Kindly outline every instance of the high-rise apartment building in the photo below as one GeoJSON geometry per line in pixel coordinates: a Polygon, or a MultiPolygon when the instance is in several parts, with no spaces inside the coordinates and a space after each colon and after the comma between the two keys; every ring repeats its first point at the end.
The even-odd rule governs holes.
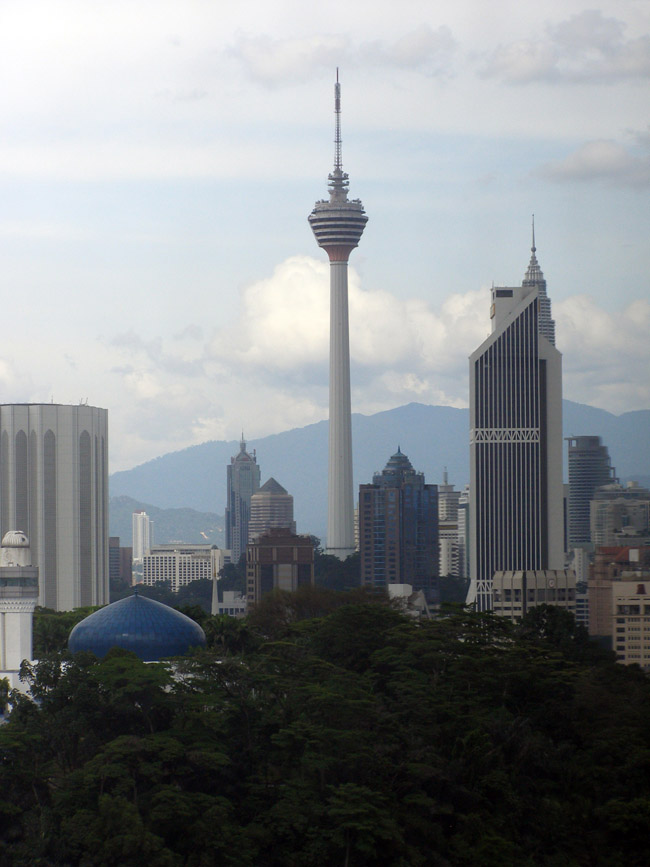
{"type": "Polygon", "coordinates": [[[448,484],[448,475],[445,468],[442,484],[438,486],[439,554],[439,576],[460,576],[461,555],[459,541],[459,505],[461,492],[454,490],[454,485],[448,484]]]}
{"type": "Polygon", "coordinates": [[[359,491],[359,540],[361,560],[361,583],[367,586],[384,587],[390,584],[410,584],[416,590],[424,590],[428,601],[435,601],[436,581],[438,574],[438,490],[436,485],[425,484],[424,473],[415,471],[406,455],[399,450],[391,457],[383,471],[374,475],[372,484],[361,485],[359,491]]]}
{"type": "Polygon", "coordinates": [[[497,571],[552,570],[562,569],[564,544],[562,467],[562,405],[561,356],[554,344],[554,327],[544,278],[537,260],[533,229],[532,256],[521,287],[493,287],[491,309],[492,333],[470,357],[470,486],[471,582],[468,601],[475,602],[479,610],[492,609],[492,578],[497,571]]]}
{"type": "Polygon", "coordinates": [[[39,604],[58,610],[69,610],[75,607],[106,604],[109,600],[108,538],[108,410],[85,405],[52,404],[17,404],[0,406],[0,535],[10,530],[21,530],[30,539],[32,564],[39,569],[39,604]]]}
{"type": "Polygon", "coordinates": [[[293,496],[286,491],[274,478],[271,478],[252,495],[251,500],[248,538],[248,542],[253,541],[255,537],[267,531],[273,527],[283,527],[288,528],[295,533],[296,527],[294,519],[293,496]]]}
{"type": "Polygon", "coordinates": [[[132,554],[133,560],[140,562],[149,551],[154,543],[154,523],[143,509],[133,513],[132,518],[132,554]]]}
{"type": "Polygon", "coordinates": [[[231,463],[227,467],[227,504],[225,513],[226,535],[226,548],[230,550],[232,562],[237,563],[246,549],[249,535],[249,526],[251,503],[252,496],[260,489],[260,468],[257,463],[255,451],[251,454],[246,449],[246,442],[242,435],[239,453],[231,458],[231,463]]]}
{"type": "Polygon", "coordinates": [[[335,86],[335,151],[334,170],[329,176],[329,200],[318,201],[308,219],[319,246],[326,250],[330,263],[330,349],[329,390],[329,451],[327,552],[343,560],[355,550],[352,459],[348,295],[348,262],[350,253],[358,244],[368,219],[360,199],[348,200],[348,174],[342,171],[340,112],[340,89],[337,70],[337,80],[335,86]]]}
{"type": "Polygon", "coordinates": [[[569,518],[568,524],[569,548],[591,544],[590,519],[590,503],[597,488],[616,481],[614,468],[611,467],[608,450],[599,436],[579,436],[568,438],[569,518]]]}

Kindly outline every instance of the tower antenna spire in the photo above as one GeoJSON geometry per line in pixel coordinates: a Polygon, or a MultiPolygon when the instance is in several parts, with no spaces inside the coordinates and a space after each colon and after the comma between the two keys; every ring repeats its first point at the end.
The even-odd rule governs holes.
{"type": "Polygon", "coordinates": [[[335,96],[335,156],[334,167],[335,173],[342,171],[341,135],[341,103],[340,94],[339,71],[338,66],[336,69],[335,96]]]}

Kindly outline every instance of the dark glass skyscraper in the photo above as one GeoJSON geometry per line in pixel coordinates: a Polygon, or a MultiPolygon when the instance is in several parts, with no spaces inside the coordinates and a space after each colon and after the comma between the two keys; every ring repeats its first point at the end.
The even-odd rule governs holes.
{"type": "Polygon", "coordinates": [[[260,469],[257,463],[254,451],[252,455],[246,451],[246,442],[242,436],[239,453],[231,459],[231,463],[227,467],[227,502],[225,515],[226,533],[226,548],[231,550],[232,561],[237,563],[244,552],[248,541],[251,498],[260,488],[260,469]]]}
{"type": "Polygon", "coordinates": [[[423,473],[414,470],[407,456],[398,448],[382,472],[374,475],[372,485],[360,485],[359,500],[359,538],[361,557],[361,581],[365,586],[384,587],[389,584],[409,583],[417,590],[424,590],[431,601],[435,590],[435,583],[438,572],[438,490],[436,485],[426,485],[423,473]]]}
{"type": "Polygon", "coordinates": [[[537,260],[533,233],[532,256],[521,287],[493,287],[491,309],[492,333],[472,355],[470,361],[471,586],[468,601],[476,602],[479,611],[492,608],[492,579],[495,571],[563,569],[562,413],[561,355],[554,345],[554,328],[545,281],[537,260]]]}

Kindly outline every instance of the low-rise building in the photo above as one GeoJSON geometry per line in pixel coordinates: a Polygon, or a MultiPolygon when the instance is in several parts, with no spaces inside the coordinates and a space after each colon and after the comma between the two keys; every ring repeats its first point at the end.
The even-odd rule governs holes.
{"type": "Polygon", "coordinates": [[[613,647],[618,661],[624,664],[638,664],[646,670],[650,669],[650,572],[647,572],[647,580],[622,580],[613,582],[611,587],[612,601],[611,605],[613,621],[612,625],[613,647]]]}
{"type": "Polygon", "coordinates": [[[169,582],[173,592],[177,592],[183,586],[197,580],[208,579],[215,579],[224,564],[224,551],[212,545],[172,543],[153,547],[142,559],[142,584],[153,585],[159,582],[169,582]]]}
{"type": "Polygon", "coordinates": [[[518,621],[532,608],[543,604],[558,606],[575,614],[576,582],[575,573],[569,569],[562,570],[545,570],[499,571],[494,573],[492,585],[493,591],[493,612],[514,621],[518,621]]]}

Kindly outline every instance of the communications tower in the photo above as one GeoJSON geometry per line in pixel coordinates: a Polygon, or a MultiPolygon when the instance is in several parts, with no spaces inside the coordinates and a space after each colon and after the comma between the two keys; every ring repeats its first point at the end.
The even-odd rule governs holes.
{"type": "Polygon", "coordinates": [[[337,69],[335,88],[335,148],[334,171],[328,175],[329,200],[318,200],[308,219],[318,244],[327,252],[330,262],[330,351],[328,513],[327,553],[343,559],[355,551],[351,426],[348,290],[348,261],[350,253],[358,244],[368,219],[360,199],[348,200],[348,174],[342,171],[340,88],[337,69]]]}

